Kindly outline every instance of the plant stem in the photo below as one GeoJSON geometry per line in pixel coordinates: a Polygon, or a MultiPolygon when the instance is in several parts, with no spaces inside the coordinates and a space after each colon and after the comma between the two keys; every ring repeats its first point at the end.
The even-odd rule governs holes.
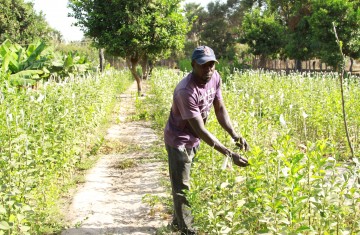
{"type": "Polygon", "coordinates": [[[339,77],[340,81],[341,93],[342,103],[342,107],[343,119],[346,135],[347,139],[351,152],[352,158],[354,158],[354,152],[349,135],[347,123],[345,107],[345,103],[343,87],[344,71],[345,57],[342,51],[342,47],[338,37],[334,21],[333,23],[333,27],[337,43],[339,47],[340,52],[342,57],[341,72],[339,77]]]}
{"type": "Polygon", "coordinates": [[[308,217],[309,228],[311,225],[311,204],[310,199],[311,195],[310,188],[311,188],[310,183],[310,176],[311,178],[310,171],[310,155],[307,155],[307,165],[308,175],[307,180],[308,188],[307,186],[308,194],[308,213],[309,219],[308,217]]]}

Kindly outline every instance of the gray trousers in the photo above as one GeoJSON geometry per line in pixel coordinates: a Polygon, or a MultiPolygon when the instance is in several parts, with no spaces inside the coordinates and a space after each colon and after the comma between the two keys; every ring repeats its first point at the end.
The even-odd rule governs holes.
{"type": "Polygon", "coordinates": [[[198,146],[193,148],[186,148],[182,147],[176,148],[166,145],[166,149],[168,154],[169,171],[172,189],[174,212],[173,224],[177,226],[181,231],[189,231],[193,230],[192,225],[193,221],[193,217],[191,214],[190,206],[186,198],[185,194],[185,190],[189,190],[190,184],[190,171],[193,159],[198,149],[198,146]]]}

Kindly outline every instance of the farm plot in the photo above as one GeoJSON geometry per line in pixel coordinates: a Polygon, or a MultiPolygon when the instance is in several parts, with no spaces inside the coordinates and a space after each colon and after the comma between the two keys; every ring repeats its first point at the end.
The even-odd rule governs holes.
{"type": "MultiPolygon", "coordinates": [[[[359,80],[353,78],[347,79],[345,85],[345,96],[350,136],[357,158],[351,159],[342,120],[340,88],[336,74],[292,74],[288,75],[261,71],[235,72],[225,79],[227,82],[223,84],[223,96],[230,116],[236,129],[247,139],[251,147],[250,152],[245,153],[251,165],[247,168],[221,169],[223,157],[208,146],[202,145],[193,168],[191,189],[188,193],[197,226],[202,231],[213,234],[358,234],[360,230],[360,194],[359,183],[360,165],[359,161],[360,105],[358,98],[360,94],[359,80]]],[[[150,109],[144,112],[156,121],[159,129],[164,128],[170,107],[173,89],[183,75],[167,70],[157,70],[151,79],[153,96],[148,100],[150,109]]],[[[236,146],[230,142],[230,138],[217,123],[215,115],[211,115],[206,127],[228,146],[236,146]]]]}
{"type": "Polygon", "coordinates": [[[129,86],[131,80],[128,72],[115,72],[110,70],[105,74],[101,75],[97,74],[69,79],[59,82],[49,81],[39,84],[36,89],[19,89],[5,82],[0,88],[0,227],[0,234],[40,234],[51,233],[60,228],[61,224],[59,213],[59,199],[67,191],[66,187],[72,183],[74,173],[92,153],[95,148],[101,141],[101,136],[96,132],[111,111],[117,94],[129,86]]]}

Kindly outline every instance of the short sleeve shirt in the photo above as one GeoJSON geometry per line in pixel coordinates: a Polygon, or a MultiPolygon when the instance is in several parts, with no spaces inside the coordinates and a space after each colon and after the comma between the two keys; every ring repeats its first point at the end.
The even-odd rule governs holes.
{"type": "Polygon", "coordinates": [[[199,116],[206,122],[214,101],[215,100],[222,100],[221,87],[221,78],[217,71],[215,71],[210,81],[203,85],[198,84],[191,73],[189,74],[181,80],[174,90],[173,101],[168,121],[164,131],[164,139],[166,144],[173,147],[185,146],[187,148],[191,148],[199,145],[200,140],[199,138],[192,129],[187,120],[199,116]]]}

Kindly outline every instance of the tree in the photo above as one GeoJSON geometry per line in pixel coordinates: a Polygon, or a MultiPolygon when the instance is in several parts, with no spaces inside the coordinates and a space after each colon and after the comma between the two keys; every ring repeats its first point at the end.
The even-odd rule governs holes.
{"type": "Polygon", "coordinates": [[[24,3],[24,0],[0,0],[0,43],[8,39],[19,44],[27,45],[38,39],[47,40],[51,40],[51,34],[54,30],[50,28],[44,17],[41,12],[39,15],[35,11],[33,7],[33,3],[29,2],[24,3]]]}
{"type": "Polygon", "coordinates": [[[185,51],[190,53],[186,53],[186,57],[190,57],[193,49],[201,44],[201,32],[203,31],[206,20],[208,14],[205,10],[201,5],[201,4],[192,3],[188,3],[184,5],[185,16],[190,26],[191,26],[187,34],[187,39],[185,45],[185,51]]]}
{"type": "Polygon", "coordinates": [[[283,26],[279,21],[275,14],[268,13],[267,11],[263,12],[258,8],[246,14],[242,26],[243,34],[241,40],[242,43],[246,43],[249,45],[251,53],[261,56],[260,66],[263,67],[265,66],[265,59],[271,57],[276,56],[279,52],[280,54],[282,49],[285,45],[285,30],[283,26]]]}
{"type": "Polygon", "coordinates": [[[313,57],[314,53],[313,48],[311,42],[311,36],[312,36],[308,19],[311,14],[311,5],[308,0],[269,0],[269,10],[273,13],[278,15],[281,23],[284,27],[286,31],[286,41],[284,51],[282,57],[290,58],[295,59],[296,63],[296,70],[301,71],[302,69],[301,65],[303,60],[307,60],[313,57]]]}
{"type": "Polygon", "coordinates": [[[338,48],[337,42],[333,38],[335,37],[332,25],[334,21],[339,39],[342,43],[342,51],[344,55],[354,59],[360,58],[360,2],[351,0],[313,0],[313,13],[310,19],[310,21],[313,37],[312,36],[313,43],[317,48],[317,56],[323,61],[337,69],[342,60],[342,56],[338,48]]]}
{"type": "Polygon", "coordinates": [[[232,34],[227,17],[227,8],[226,4],[222,4],[219,0],[214,2],[210,2],[207,6],[208,13],[206,19],[206,23],[203,27],[203,31],[201,33],[201,41],[210,46],[216,51],[218,58],[227,57],[227,48],[231,47],[235,44],[235,40],[232,34]]]}
{"type": "Polygon", "coordinates": [[[205,17],[207,16],[207,13],[201,5],[201,4],[192,3],[188,3],[184,5],[185,16],[188,22],[191,27],[188,32],[187,34],[187,38],[197,43],[199,42],[199,36],[200,32],[204,29],[202,27],[205,21],[205,17]]]}
{"type": "Polygon", "coordinates": [[[107,1],[95,0],[70,0],[69,7],[74,11],[70,15],[77,19],[76,25],[81,27],[85,35],[94,39],[95,45],[99,48],[104,48],[106,52],[126,59],[128,65],[138,85],[138,92],[141,93],[141,79],[136,70],[137,65],[143,60],[155,60],[168,56],[172,50],[180,50],[182,49],[187,31],[187,23],[180,9],[180,0],[111,0],[107,1]]]}

